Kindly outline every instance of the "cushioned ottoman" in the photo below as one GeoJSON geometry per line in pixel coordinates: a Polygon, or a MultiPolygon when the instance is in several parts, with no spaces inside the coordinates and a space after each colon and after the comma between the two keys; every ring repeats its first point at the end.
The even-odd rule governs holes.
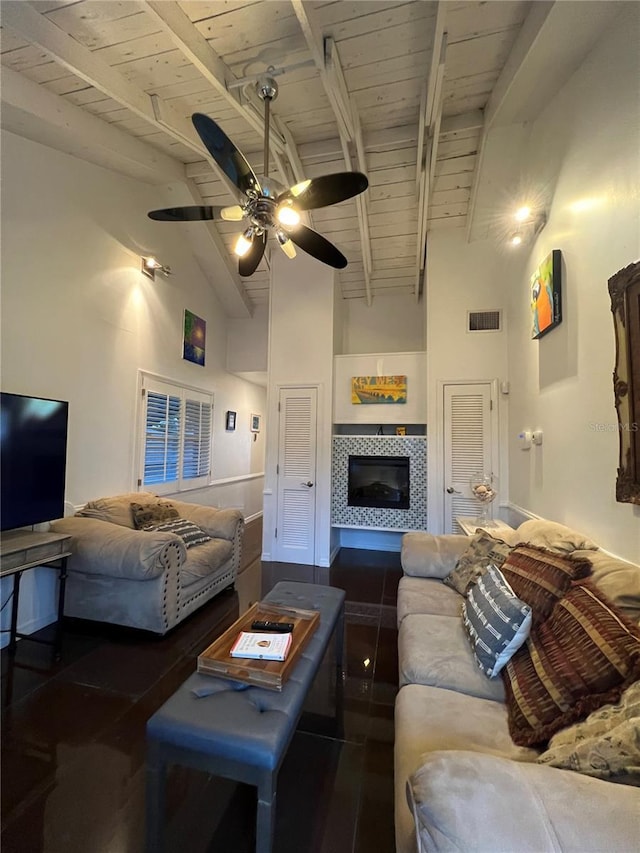
{"type": "Polygon", "coordinates": [[[337,588],[290,582],[279,582],[264,600],[273,604],[320,611],[320,623],[280,692],[197,673],[191,676],[147,722],[147,850],[151,853],[159,853],[163,846],[164,789],[167,765],[175,763],[258,786],[256,853],[269,853],[272,845],[275,816],[277,775],[303,708],[304,700],[329,644],[332,634],[336,630],[336,654],[338,667],[342,662],[342,644],[345,592],[337,588]]]}

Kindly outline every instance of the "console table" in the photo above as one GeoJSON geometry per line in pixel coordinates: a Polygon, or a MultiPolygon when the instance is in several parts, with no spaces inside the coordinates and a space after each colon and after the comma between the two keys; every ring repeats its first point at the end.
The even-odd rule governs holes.
{"type": "Polygon", "coordinates": [[[492,519],[483,524],[478,524],[476,518],[470,517],[457,516],[455,520],[467,536],[473,536],[478,528],[484,530],[488,533],[499,537],[501,533],[513,532],[514,528],[501,520],[497,519],[492,519]]]}
{"type": "Polygon", "coordinates": [[[62,620],[64,609],[67,558],[71,553],[70,546],[71,536],[57,533],[18,530],[3,532],[0,536],[0,577],[13,575],[13,594],[10,632],[9,655],[13,657],[16,651],[17,638],[53,644],[55,660],[60,659],[62,632],[62,620]],[[58,616],[55,637],[53,643],[17,632],[18,609],[21,572],[39,566],[53,568],[59,570],[58,616]]]}

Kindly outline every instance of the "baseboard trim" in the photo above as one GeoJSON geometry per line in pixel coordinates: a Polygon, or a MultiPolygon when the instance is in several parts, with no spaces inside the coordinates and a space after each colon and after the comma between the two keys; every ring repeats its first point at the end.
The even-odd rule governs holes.
{"type": "MultiPolygon", "coordinates": [[[[33,619],[23,624],[18,623],[17,632],[24,634],[32,634],[41,629],[57,621],[57,612],[42,616],[37,619],[33,619]]],[[[10,633],[0,635],[0,648],[4,648],[9,645],[10,637],[10,633]]]]}

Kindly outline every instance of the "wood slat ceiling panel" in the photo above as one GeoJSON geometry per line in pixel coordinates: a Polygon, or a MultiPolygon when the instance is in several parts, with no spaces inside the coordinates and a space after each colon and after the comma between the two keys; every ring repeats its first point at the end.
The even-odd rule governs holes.
{"type": "MultiPolygon", "coordinates": [[[[433,0],[309,0],[306,4],[315,26],[335,42],[350,95],[359,116],[365,142],[367,172],[370,184],[366,199],[372,259],[371,292],[414,292],[418,235],[418,201],[416,175],[418,116],[431,62],[432,38],[438,4],[433,0]]],[[[263,173],[263,135],[250,125],[181,52],[165,30],[138,0],[45,0],[31,5],[142,93],[155,94],[187,122],[196,110],[211,116],[242,151],[258,174],[263,173]]],[[[455,116],[484,108],[532,4],[523,0],[496,2],[448,0],[444,4],[448,44],[443,91],[443,116],[455,116]]],[[[290,0],[185,0],[178,4],[199,33],[239,79],[263,73],[270,64],[279,67],[309,61],[311,54],[290,0]]],[[[204,204],[232,204],[232,195],[202,155],[49,58],[47,53],[9,32],[0,31],[1,63],[96,117],[189,165],[204,204]]],[[[271,112],[291,132],[306,178],[346,170],[336,118],[316,66],[292,69],[278,79],[280,93],[271,112]]],[[[477,127],[448,134],[439,142],[428,216],[428,228],[464,227],[481,135],[477,127]]],[[[350,201],[311,212],[310,224],[343,250],[350,264],[339,276],[344,298],[365,297],[362,245],[356,201],[350,201]]],[[[244,281],[247,294],[256,305],[268,301],[270,271],[265,257],[255,275],[244,281]]],[[[216,227],[229,249],[246,223],[220,222],[216,227]]],[[[287,184],[272,158],[270,174],[287,184]]],[[[281,251],[270,238],[268,252],[281,251]]]]}
{"type": "Polygon", "coordinates": [[[137,2],[122,2],[115,0],[106,3],[93,0],[81,0],[81,2],[58,9],[46,14],[49,20],[84,46],[92,50],[98,48],[142,38],[154,32],[158,32],[159,28],[147,14],[141,10],[137,2]]]}

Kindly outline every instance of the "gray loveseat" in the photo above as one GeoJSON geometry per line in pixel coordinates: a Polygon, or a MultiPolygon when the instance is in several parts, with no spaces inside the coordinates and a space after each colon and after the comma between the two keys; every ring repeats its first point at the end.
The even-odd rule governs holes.
{"type": "Polygon", "coordinates": [[[238,510],[213,508],[171,499],[167,501],[149,493],[139,492],[91,501],[77,515],[52,522],[51,530],[72,535],[72,554],[69,558],[64,612],[66,616],[112,623],[164,634],[223,589],[233,586],[239,568],[244,518],[238,510]],[[187,548],[184,539],[174,532],[135,529],[131,505],[138,504],[148,507],[168,503],[177,510],[179,517],[194,523],[209,536],[210,540],[187,548]]]}
{"type": "MultiPolygon", "coordinates": [[[[516,745],[509,734],[503,678],[488,679],[477,667],[461,618],[462,595],[443,583],[470,541],[466,536],[412,533],[404,535],[402,551],[403,576],[398,589],[399,664],[400,686],[395,709],[395,799],[396,853],[439,851],[484,851],[488,853],[545,853],[549,851],[615,851],[629,853],[640,848],[640,789],[536,762],[540,750],[516,745]]],[[[536,520],[520,525],[510,544],[522,541],[587,557],[593,566],[591,578],[635,623],[640,619],[640,567],[612,557],[587,540],[560,525],[536,520]]],[[[637,734],[640,719],[633,722],[637,734]]]]}

